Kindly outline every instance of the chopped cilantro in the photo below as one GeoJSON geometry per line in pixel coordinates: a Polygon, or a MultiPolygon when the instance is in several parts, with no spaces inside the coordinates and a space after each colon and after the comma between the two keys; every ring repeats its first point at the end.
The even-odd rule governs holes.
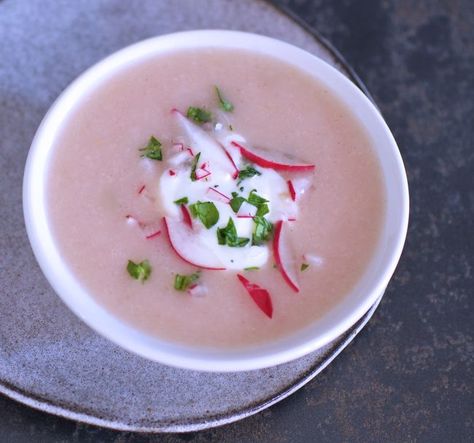
{"type": "Polygon", "coordinates": [[[258,208],[262,205],[268,202],[268,200],[267,200],[262,197],[261,197],[254,192],[257,190],[252,190],[249,195],[249,196],[247,200],[250,204],[258,208]]]}
{"type": "Polygon", "coordinates": [[[129,260],[126,268],[128,272],[131,277],[142,282],[142,283],[148,279],[151,273],[152,269],[150,264],[148,260],[144,260],[139,263],[134,263],[133,261],[129,260]]]}
{"type": "Polygon", "coordinates": [[[219,213],[214,203],[212,202],[204,202],[198,201],[190,206],[189,207],[191,214],[195,219],[197,216],[207,229],[208,229],[215,225],[219,219],[219,213]]]}
{"type": "Polygon", "coordinates": [[[143,148],[139,149],[142,158],[145,157],[150,159],[155,160],[161,161],[163,157],[162,158],[161,142],[153,136],[151,136],[149,140],[147,145],[143,148]]]}
{"type": "Polygon", "coordinates": [[[218,228],[217,233],[218,245],[226,245],[232,247],[244,247],[251,240],[247,238],[238,237],[234,222],[230,216],[227,226],[224,228],[218,228]]]}
{"type": "Polygon", "coordinates": [[[190,106],[187,111],[187,117],[198,123],[205,123],[211,121],[212,116],[211,112],[208,111],[202,108],[190,106]]]}
{"type": "Polygon", "coordinates": [[[262,245],[264,242],[269,240],[271,235],[273,231],[273,224],[263,217],[261,216],[254,216],[253,220],[255,224],[255,229],[252,235],[252,245],[262,245]]]}
{"type": "Polygon", "coordinates": [[[264,203],[260,205],[257,210],[256,215],[262,217],[268,213],[269,213],[269,208],[267,204],[265,203],[264,203]]]}
{"type": "Polygon", "coordinates": [[[259,270],[260,268],[256,266],[252,266],[254,267],[248,267],[244,268],[244,271],[248,271],[259,270]]]}
{"type": "Polygon", "coordinates": [[[174,289],[178,290],[179,291],[184,291],[189,288],[192,284],[198,280],[200,276],[199,272],[198,272],[188,275],[184,275],[176,274],[175,276],[174,285],[174,289]]]}
{"type": "Polygon", "coordinates": [[[183,197],[179,199],[174,201],[175,204],[179,205],[188,204],[188,197],[183,197]]]}
{"type": "Polygon", "coordinates": [[[194,156],[191,168],[191,172],[190,177],[192,181],[196,181],[197,177],[196,176],[196,171],[199,160],[201,153],[199,152],[194,156]]]}
{"type": "Polygon", "coordinates": [[[235,192],[232,192],[232,198],[229,203],[233,211],[236,213],[238,212],[241,206],[246,199],[244,197],[238,196],[239,195],[235,192]]]}
{"type": "Polygon", "coordinates": [[[301,271],[305,271],[309,266],[309,264],[303,263],[301,265],[301,271]]]}
{"type": "Polygon", "coordinates": [[[226,112],[232,112],[234,108],[234,105],[223,97],[221,91],[216,85],[215,88],[220,108],[226,112]]]}
{"type": "Polygon", "coordinates": [[[239,189],[242,193],[244,189],[244,188],[242,185],[239,189]]]}
{"type": "Polygon", "coordinates": [[[238,174],[238,178],[240,179],[238,185],[246,178],[250,178],[256,175],[260,176],[262,174],[252,166],[248,166],[244,169],[240,170],[238,174]]]}

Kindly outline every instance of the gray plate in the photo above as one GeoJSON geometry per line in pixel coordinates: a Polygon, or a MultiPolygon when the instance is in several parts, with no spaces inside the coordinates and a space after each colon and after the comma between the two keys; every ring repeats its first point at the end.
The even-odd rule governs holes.
{"type": "Polygon", "coordinates": [[[30,142],[43,115],[61,90],[86,68],[117,49],[151,36],[188,29],[221,28],[251,31],[279,38],[299,46],[321,57],[358,83],[340,56],[294,21],[267,4],[257,0],[182,0],[173,3],[165,0],[107,1],[26,0],[0,2],[0,132],[1,136],[0,179],[1,226],[0,249],[0,392],[32,407],[68,418],[115,429],[153,432],[198,430],[234,421],[257,412],[289,395],[313,378],[332,361],[363,327],[373,313],[378,303],[349,331],[328,346],[299,360],[270,369],[234,374],[212,374],[175,369],[151,362],[122,350],[96,334],[77,319],[51,290],[37,266],[26,237],[21,208],[21,185],[23,168],[30,142]]]}

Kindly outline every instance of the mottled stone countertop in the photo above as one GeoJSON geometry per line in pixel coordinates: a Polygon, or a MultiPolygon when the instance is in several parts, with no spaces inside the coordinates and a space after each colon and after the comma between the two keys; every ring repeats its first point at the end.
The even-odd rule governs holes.
{"type": "Polygon", "coordinates": [[[406,165],[411,193],[411,219],[406,247],[397,271],[378,310],[368,326],[344,352],[323,373],[294,395],[260,414],[236,423],[208,431],[178,435],[144,435],[100,429],[38,412],[4,397],[0,397],[0,441],[5,442],[177,442],[181,441],[252,442],[387,442],[417,441],[426,442],[465,442],[474,440],[473,308],[474,194],[474,6],[471,0],[388,0],[382,1],[278,0],[333,43],[365,82],[395,135],[406,165]]]}

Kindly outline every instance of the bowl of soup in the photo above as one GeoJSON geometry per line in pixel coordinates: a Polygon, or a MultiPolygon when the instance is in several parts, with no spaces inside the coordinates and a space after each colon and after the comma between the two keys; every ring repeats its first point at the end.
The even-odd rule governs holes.
{"type": "Polygon", "coordinates": [[[33,140],[25,168],[23,198],[26,227],[35,256],[48,281],[67,306],[89,326],[123,348],[160,363],[196,370],[233,371],[256,369],[284,363],[321,348],[352,326],[382,295],[401,255],[408,224],[408,191],[405,171],[395,140],[377,109],[354,84],[322,60],[288,43],[255,34],[212,30],[186,32],[156,37],[118,51],[87,70],[62,93],[45,116],[33,140]]]}

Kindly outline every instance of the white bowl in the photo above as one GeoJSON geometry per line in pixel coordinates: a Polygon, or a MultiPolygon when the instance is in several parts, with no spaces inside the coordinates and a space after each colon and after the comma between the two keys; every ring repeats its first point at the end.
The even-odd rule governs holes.
{"type": "Polygon", "coordinates": [[[32,142],[25,169],[23,188],[23,206],[27,231],[33,250],[41,268],[53,288],[71,310],[93,329],[117,344],[128,350],[155,361],[184,368],[212,371],[237,371],[268,367],[298,358],[327,344],[352,326],[371,306],[384,291],[395,269],[401,254],[407,231],[409,200],[406,175],[401,157],[393,136],[377,109],[357,87],[331,66],[307,52],[284,42],[258,35],[238,32],[209,30],[185,32],[161,36],[140,42],[117,52],[98,63],[77,78],[59,97],[45,116],[32,142]],[[86,93],[122,68],[154,55],[176,52],[178,49],[208,48],[243,49],[271,56],[296,66],[313,76],[323,83],[348,106],[365,127],[372,139],[383,173],[386,190],[386,216],[379,243],[369,266],[354,289],[325,316],[308,327],[284,339],[251,348],[220,350],[205,349],[171,343],[145,334],[124,323],[101,306],[76,278],[63,260],[52,235],[46,209],[46,187],[48,167],[55,138],[67,119],[67,115],[86,93]]]}

